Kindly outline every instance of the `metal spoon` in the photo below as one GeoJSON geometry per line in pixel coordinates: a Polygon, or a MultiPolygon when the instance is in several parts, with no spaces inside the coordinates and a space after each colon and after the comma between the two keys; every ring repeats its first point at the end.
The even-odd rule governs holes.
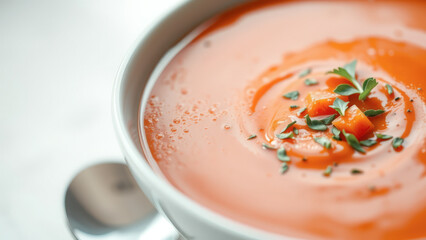
{"type": "Polygon", "coordinates": [[[80,172],[72,181],[67,190],[65,198],[65,208],[70,230],[74,237],[79,240],[91,240],[95,239],[116,240],[144,239],[153,240],[175,240],[179,238],[179,233],[170,222],[158,213],[137,185],[126,165],[119,163],[104,163],[89,167],[80,172]]]}

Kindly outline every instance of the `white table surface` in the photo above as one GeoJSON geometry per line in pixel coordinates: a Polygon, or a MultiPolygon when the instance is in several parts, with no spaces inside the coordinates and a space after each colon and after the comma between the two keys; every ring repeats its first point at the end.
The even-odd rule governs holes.
{"type": "Polygon", "coordinates": [[[107,160],[120,160],[122,156],[114,134],[111,117],[111,97],[113,82],[120,63],[144,27],[152,23],[154,19],[177,4],[180,0],[45,0],[0,0],[0,180],[0,239],[14,240],[29,239],[33,240],[72,239],[66,226],[66,219],[63,204],[64,195],[67,185],[75,174],[88,165],[107,160]]]}

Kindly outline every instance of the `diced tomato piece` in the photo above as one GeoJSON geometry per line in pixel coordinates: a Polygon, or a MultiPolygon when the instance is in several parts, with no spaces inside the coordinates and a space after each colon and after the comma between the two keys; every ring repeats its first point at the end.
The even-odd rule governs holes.
{"type": "Polygon", "coordinates": [[[360,139],[366,134],[373,130],[374,126],[368,118],[356,105],[352,105],[349,109],[347,109],[344,116],[340,116],[333,121],[332,124],[341,131],[344,130],[348,133],[352,134],[359,139],[360,139]]]}
{"type": "Polygon", "coordinates": [[[328,90],[320,90],[318,91],[310,92],[306,98],[307,108],[307,113],[312,117],[323,115],[328,115],[337,113],[337,111],[332,108],[328,107],[333,104],[334,101],[337,97],[344,101],[348,101],[348,96],[342,96],[328,90]]]}

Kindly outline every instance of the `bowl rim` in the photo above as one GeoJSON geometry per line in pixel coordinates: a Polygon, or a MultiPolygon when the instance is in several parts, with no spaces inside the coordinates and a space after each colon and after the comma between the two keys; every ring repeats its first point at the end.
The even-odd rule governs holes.
{"type": "MultiPolygon", "coordinates": [[[[208,208],[193,200],[177,189],[163,177],[155,173],[144,156],[139,151],[132,141],[130,132],[127,130],[123,108],[124,90],[129,80],[126,76],[129,69],[133,64],[135,57],[140,54],[140,49],[157,28],[162,23],[182,9],[191,7],[191,1],[183,1],[155,19],[139,36],[130,48],[120,66],[114,82],[112,97],[112,116],[115,133],[122,151],[126,157],[128,165],[134,166],[137,173],[142,175],[144,180],[150,188],[160,192],[162,196],[167,196],[186,212],[192,212],[192,214],[204,222],[223,230],[233,235],[248,239],[294,239],[258,228],[237,221],[228,217],[215,212],[208,208]]],[[[151,70],[151,75],[155,68],[151,70]]],[[[136,122],[139,124],[139,118],[136,122]]]]}

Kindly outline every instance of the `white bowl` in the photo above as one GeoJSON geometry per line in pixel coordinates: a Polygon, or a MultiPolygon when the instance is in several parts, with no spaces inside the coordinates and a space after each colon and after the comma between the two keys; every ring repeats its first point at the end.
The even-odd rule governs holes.
{"type": "Polygon", "coordinates": [[[202,22],[230,7],[248,1],[246,0],[226,0],[200,1],[189,1],[182,4],[162,18],[143,34],[126,59],[121,67],[114,87],[113,100],[113,117],[117,135],[127,162],[132,173],[142,189],[156,208],[168,218],[186,239],[210,239],[214,240],[223,239],[229,240],[244,239],[288,239],[288,238],[248,226],[225,217],[208,209],[184,195],[171,185],[164,177],[155,173],[146,160],[147,149],[143,149],[139,136],[139,112],[143,89],[149,90],[153,82],[147,83],[153,71],[162,57],[188,33],[202,22]]]}

